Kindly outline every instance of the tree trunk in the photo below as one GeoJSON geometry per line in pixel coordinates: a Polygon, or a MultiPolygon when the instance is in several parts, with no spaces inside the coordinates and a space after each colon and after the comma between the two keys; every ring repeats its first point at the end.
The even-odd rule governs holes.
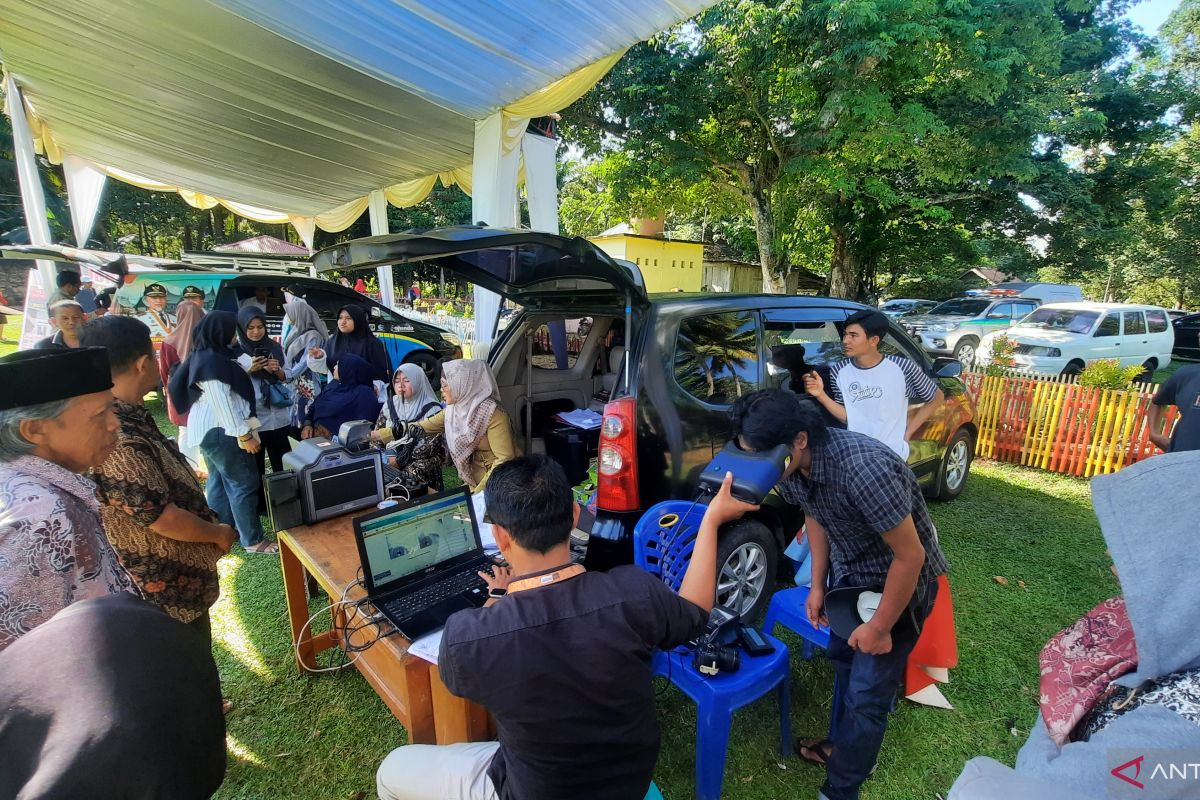
{"type": "Polygon", "coordinates": [[[193,250],[193,234],[190,220],[185,217],[183,229],[183,251],[189,251],[193,250]]]}
{"type": "Polygon", "coordinates": [[[775,249],[775,222],[770,200],[758,192],[751,191],[749,195],[763,279],[763,291],[769,293],[781,293],[785,291],[784,282],[778,277],[780,259],[775,249]]]}
{"type": "Polygon", "coordinates": [[[836,225],[831,228],[834,244],[830,267],[829,296],[856,299],[860,293],[860,281],[859,260],[848,231],[840,225],[836,225]]]}

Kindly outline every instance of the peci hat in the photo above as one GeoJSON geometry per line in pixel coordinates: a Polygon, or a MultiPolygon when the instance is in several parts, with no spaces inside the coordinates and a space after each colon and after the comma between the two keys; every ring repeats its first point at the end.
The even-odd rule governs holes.
{"type": "Polygon", "coordinates": [[[143,292],[143,296],[159,296],[166,297],[168,293],[164,285],[160,283],[150,283],[145,288],[143,292]]]}
{"type": "MultiPolygon", "coordinates": [[[[856,628],[872,619],[882,598],[882,587],[853,586],[830,589],[825,596],[825,611],[831,630],[842,639],[848,640],[856,628]]],[[[904,626],[918,627],[910,603],[893,628],[893,633],[904,626]]]]}
{"type": "Polygon", "coordinates": [[[51,349],[19,351],[0,358],[0,410],[20,408],[99,392],[113,387],[107,351],[99,346],[69,349],[51,349]]]}
{"type": "Polygon", "coordinates": [[[188,285],[183,288],[182,295],[182,299],[197,298],[203,299],[205,296],[204,290],[194,285],[188,285]]]}

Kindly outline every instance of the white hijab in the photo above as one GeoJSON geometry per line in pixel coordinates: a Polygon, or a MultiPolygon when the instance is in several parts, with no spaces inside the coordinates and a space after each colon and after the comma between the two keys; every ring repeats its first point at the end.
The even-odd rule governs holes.
{"type": "Polygon", "coordinates": [[[461,359],[447,362],[443,365],[443,376],[451,391],[454,401],[445,408],[445,435],[448,450],[462,480],[470,485],[469,468],[470,460],[479,442],[486,433],[493,414],[498,406],[500,397],[497,385],[485,361],[461,359]]]}

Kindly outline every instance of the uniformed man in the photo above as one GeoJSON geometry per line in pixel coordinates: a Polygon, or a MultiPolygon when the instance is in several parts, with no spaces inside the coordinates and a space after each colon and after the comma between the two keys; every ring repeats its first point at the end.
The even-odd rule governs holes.
{"type": "Polygon", "coordinates": [[[160,283],[150,283],[145,287],[142,300],[147,310],[137,318],[149,327],[153,338],[162,338],[171,333],[175,327],[175,318],[166,310],[167,302],[167,291],[164,285],[160,283]]]}
{"type": "Polygon", "coordinates": [[[184,287],[182,294],[182,300],[185,302],[192,302],[203,307],[205,298],[205,294],[204,290],[194,285],[189,285],[184,287]]]}

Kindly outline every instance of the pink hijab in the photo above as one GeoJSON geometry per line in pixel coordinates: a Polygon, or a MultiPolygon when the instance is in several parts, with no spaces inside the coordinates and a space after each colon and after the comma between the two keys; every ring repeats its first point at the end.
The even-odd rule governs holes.
{"type": "Polygon", "coordinates": [[[498,407],[499,395],[498,388],[487,364],[482,361],[460,359],[446,362],[443,366],[443,378],[450,388],[454,401],[445,408],[445,434],[448,450],[462,480],[470,486],[471,482],[469,471],[470,459],[487,430],[493,414],[498,407]]]}
{"type": "Polygon", "coordinates": [[[186,301],[178,304],[175,310],[176,326],[174,330],[163,339],[164,343],[169,343],[178,354],[180,362],[186,360],[192,349],[192,337],[195,326],[205,314],[203,307],[191,301],[186,301]]]}

